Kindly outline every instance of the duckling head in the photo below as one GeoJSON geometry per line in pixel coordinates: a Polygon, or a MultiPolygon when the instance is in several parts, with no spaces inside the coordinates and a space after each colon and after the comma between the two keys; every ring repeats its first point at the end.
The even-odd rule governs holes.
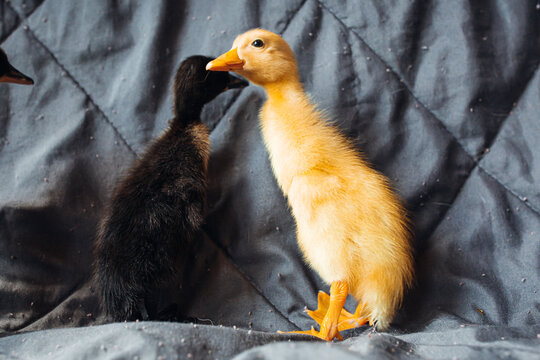
{"type": "Polygon", "coordinates": [[[240,35],[235,39],[231,50],[207,64],[206,70],[219,71],[233,71],[244,77],[253,83],[264,87],[269,84],[290,81],[298,81],[298,71],[295,56],[293,52],[285,40],[279,35],[263,29],[252,29],[240,35]]]}
{"type": "Polygon", "coordinates": [[[183,107],[190,107],[194,109],[200,109],[205,104],[211,101],[221,93],[229,89],[236,88],[241,88],[247,86],[247,82],[226,72],[222,73],[212,72],[205,69],[206,64],[213,58],[198,55],[189,57],[182,62],[177,71],[173,87],[175,108],[177,112],[183,107]]]}
{"type": "Polygon", "coordinates": [[[0,48],[0,82],[6,82],[20,84],[31,85],[35,82],[29,77],[23,74],[12,66],[8,61],[6,53],[0,48]]]}

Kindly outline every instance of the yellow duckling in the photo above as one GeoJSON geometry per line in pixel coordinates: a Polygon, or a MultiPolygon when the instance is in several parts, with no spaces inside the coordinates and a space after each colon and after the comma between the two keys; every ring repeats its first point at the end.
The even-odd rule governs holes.
{"type": "Polygon", "coordinates": [[[262,134],[269,153],[273,170],[279,186],[287,197],[296,222],[298,243],[307,261],[331,287],[329,296],[319,292],[319,310],[307,312],[322,326],[318,332],[313,329],[299,332],[313,335],[328,341],[342,338],[339,331],[363,325],[367,320],[379,330],[387,329],[402,300],[405,290],[413,283],[413,259],[406,213],[398,197],[391,189],[387,179],[370,167],[354,147],[310,101],[301,84],[294,54],[286,42],[278,35],[262,29],[255,29],[238,36],[233,43],[232,49],[209,63],[206,69],[217,71],[233,71],[265,89],[268,97],[260,114],[262,134]],[[360,303],[354,315],[343,309],[348,292],[360,303]]]}

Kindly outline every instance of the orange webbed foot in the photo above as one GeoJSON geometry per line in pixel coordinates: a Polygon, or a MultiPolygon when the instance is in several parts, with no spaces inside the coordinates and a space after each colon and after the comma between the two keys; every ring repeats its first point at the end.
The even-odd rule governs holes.
{"type": "MultiPolygon", "coordinates": [[[[331,341],[334,339],[329,339],[328,336],[324,336],[320,331],[316,331],[312,326],[310,330],[302,331],[290,331],[288,332],[278,331],[278,333],[287,333],[304,334],[314,336],[326,341],[331,341]]],[[[339,331],[335,337],[339,340],[343,340],[343,339],[339,331]]]]}
{"type": "MultiPolygon", "coordinates": [[[[363,304],[359,304],[354,314],[350,313],[344,307],[341,311],[338,322],[338,330],[342,331],[362,326],[366,324],[368,320],[361,316],[363,309],[363,304]]],[[[330,302],[330,296],[323,291],[319,291],[318,296],[318,308],[315,310],[306,310],[307,314],[312,318],[313,318],[320,326],[328,310],[330,302]]]]}
{"type": "MultiPolygon", "coordinates": [[[[334,281],[331,286],[330,297],[323,292],[319,292],[318,299],[318,309],[314,311],[308,310],[308,314],[320,325],[320,331],[316,331],[313,327],[309,330],[305,331],[294,331],[290,333],[296,333],[312,335],[327,341],[331,341],[335,339],[343,340],[339,331],[361,326],[358,321],[361,309],[357,310],[358,314],[352,314],[343,309],[348,292],[348,284],[343,281],[334,281]],[[344,321],[341,320],[343,316],[344,321]]],[[[363,319],[363,324],[365,323],[365,319],[363,319]]]]}

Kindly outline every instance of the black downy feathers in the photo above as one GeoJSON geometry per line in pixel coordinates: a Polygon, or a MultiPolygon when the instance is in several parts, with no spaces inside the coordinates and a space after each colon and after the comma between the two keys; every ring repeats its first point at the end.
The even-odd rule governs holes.
{"type": "Polygon", "coordinates": [[[103,308],[111,320],[121,321],[140,317],[147,320],[148,316],[143,298],[157,286],[173,280],[182,269],[185,252],[203,220],[206,195],[206,169],[209,152],[209,135],[206,126],[201,123],[200,116],[203,106],[227,89],[246,86],[247,82],[225,73],[209,72],[204,69],[211,58],[200,56],[191,56],[180,65],[174,81],[174,108],[175,116],[167,130],[152,143],[116,187],[99,229],[94,248],[94,276],[103,308]]]}

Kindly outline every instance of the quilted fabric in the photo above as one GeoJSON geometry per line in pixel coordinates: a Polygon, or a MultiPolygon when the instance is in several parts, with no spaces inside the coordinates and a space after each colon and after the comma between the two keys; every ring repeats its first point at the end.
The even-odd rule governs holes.
{"type": "MultiPolygon", "coordinates": [[[[6,0],[0,4],[0,44],[14,65],[37,82],[33,87],[0,84],[0,334],[0,358],[189,358],[377,359],[387,356],[410,358],[540,358],[540,155],[540,71],[540,4],[536,1],[339,1],[335,0],[125,1],[6,0]],[[389,177],[408,206],[414,225],[418,279],[388,333],[374,333],[367,327],[344,332],[345,342],[326,344],[298,335],[275,334],[276,330],[309,329],[314,323],[302,310],[316,307],[316,291],[329,288],[303,261],[296,243],[294,221],[272,174],[256,117],[266,95],[255,85],[223,94],[205,108],[203,119],[211,130],[212,151],[209,166],[208,215],[183,281],[156,292],[154,315],[187,323],[157,322],[101,325],[104,320],[89,282],[92,243],[98,221],[116,181],[148,143],[165,129],[171,114],[171,83],[177,65],[192,54],[216,56],[229,49],[236,35],[257,26],[282,34],[297,54],[301,79],[314,100],[357,145],[374,167],[389,177]]],[[[356,302],[349,298],[346,307],[353,310],[356,302]]]]}

